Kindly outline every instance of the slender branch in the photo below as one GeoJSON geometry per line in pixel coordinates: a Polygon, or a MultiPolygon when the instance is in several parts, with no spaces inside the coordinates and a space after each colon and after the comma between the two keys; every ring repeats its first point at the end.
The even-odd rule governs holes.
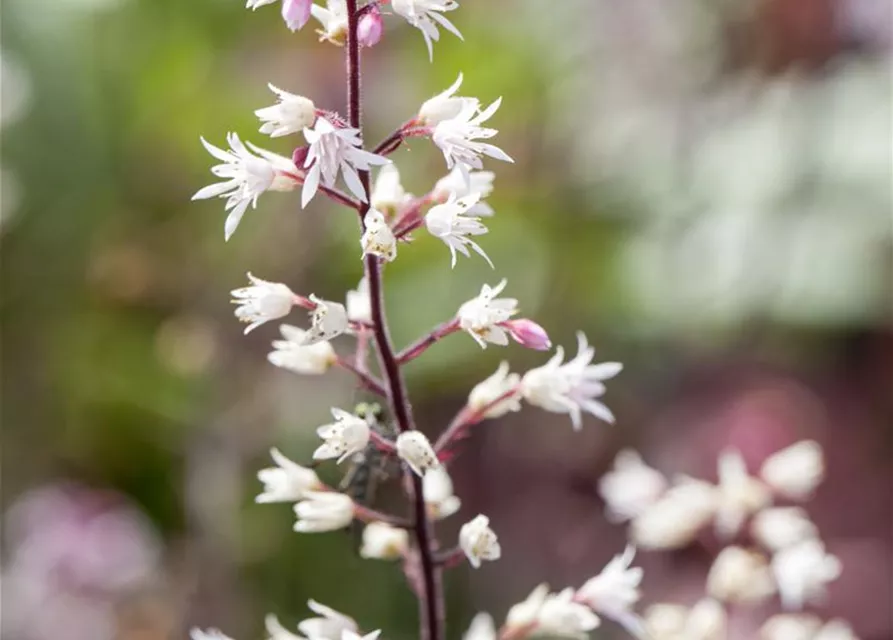
{"type": "Polygon", "coordinates": [[[459,330],[459,321],[455,318],[436,327],[428,334],[419,339],[402,350],[397,356],[398,361],[401,365],[407,363],[423,354],[429,347],[444,337],[459,330]]]}
{"type": "Polygon", "coordinates": [[[458,546],[452,549],[438,553],[435,557],[437,563],[444,568],[452,568],[458,565],[465,557],[465,552],[458,546]]]}
{"type": "Polygon", "coordinates": [[[319,185],[318,190],[326,195],[333,200],[347,207],[359,210],[362,206],[360,202],[352,198],[339,190],[327,187],[323,185],[319,185]]]}
{"type": "Polygon", "coordinates": [[[373,148],[373,153],[381,155],[387,155],[397,149],[403,141],[405,124],[393,132],[386,138],[373,148]]]}
{"type": "Polygon", "coordinates": [[[392,526],[405,529],[411,528],[412,524],[408,519],[397,516],[386,514],[359,504],[355,503],[353,512],[356,519],[365,523],[376,522],[383,522],[392,526]]]}
{"type": "Polygon", "coordinates": [[[454,441],[461,438],[464,429],[480,422],[486,417],[486,413],[494,407],[519,393],[519,387],[512,387],[481,407],[473,408],[467,405],[455,416],[449,425],[437,440],[434,446],[436,452],[440,453],[454,441]]]}
{"type": "MultiPolygon", "coordinates": [[[[420,640],[443,640],[443,596],[439,570],[435,565],[432,552],[433,532],[426,511],[421,478],[415,474],[411,474],[413,490],[414,531],[422,570],[422,590],[420,594],[420,640]]],[[[382,366],[382,371],[387,383],[391,408],[400,432],[414,430],[414,425],[411,410],[398,362],[395,356],[387,327],[384,306],[380,263],[377,257],[371,254],[366,256],[365,266],[371,301],[375,340],[382,366]]],[[[350,127],[361,130],[361,74],[360,51],[357,33],[359,14],[356,0],[346,0],[348,23],[347,61],[348,91],[348,118],[350,127]]],[[[369,195],[369,171],[359,171],[359,177],[365,191],[369,195]]],[[[357,209],[361,222],[368,208],[368,204],[363,204],[357,209]]]]}
{"type": "Polygon", "coordinates": [[[382,397],[387,397],[388,394],[382,382],[371,374],[363,370],[354,363],[345,358],[338,357],[336,361],[337,365],[346,370],[349,371],[357,376],[362,386],[371,392],[382,397]]]}

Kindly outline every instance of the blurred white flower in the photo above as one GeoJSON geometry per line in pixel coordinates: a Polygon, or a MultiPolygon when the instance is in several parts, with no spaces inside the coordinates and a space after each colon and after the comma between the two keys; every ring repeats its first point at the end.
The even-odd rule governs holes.
{"type": "Polygon", "coordinates": [[[222,150],[201,138],[201,142],[209,153],[223,163],[212,167],[211,172],[225,181],[204,187],[192,196],[192,200],[206,199],[214,197],[226,197],[225,210],[229,212],[225,225],[225,240],[229,239],[235,231],[249,205],[256,207],[259,196],[268,190],[279,191],[291,191],[297,187],[299,172],[292,160],[260,148],[248,142],[246,147],[236,133],[228,133],[227,138],[230,150],[222,150]]]}
{"type": "Polygon", "coordinates": [[[478,296],[462,304],[457,313],[460,327],[467,332],[482,348],[486,348],[488,342],[502,346],[508,345],[508,338],[506,330],[499,325],[518,312],[518,300],[511,298],[496,298],[503,290],[508,282],[504,278],[499,284],[492,288],[488,285],[484,284],[478,296]]]}
{"type": "Polygon", "coordinates": [[[310,313],[311,317],[311,328],[305,332],[303,339],[303,345],[308,346],[332,339],[348,330],[348,320],[346,308],[340,303],[320,299],[312,293],[308,298],[317,305],[310,313]]]}
{"type": "Polygon", "coordinates": [[[549,585],[544,582],[535,587],[525,600],[512,606],[508,611],[504,626],[510,636],[513,632],[522,637],[532,632],[537,623],[542,608],[549,594],[549,585]]]}
{"type": "Polygon", "coordinates": [[[838,578],[841,572],[841,562],[834,556],[826,553],[824,545],[821,541],[813,538],[782,549],[773,556],[771,563],[782,604],[786,609],[801,609],[805,604],[821,602],[825,597],[826,584],[838,578]]]}
{"type": "Polygon", "coordinates": [[[540,609],[536,622],[536,633],[580,640],[586,640],[589,636],[588,632],[600,626],[600,619],[589,607],[574,601],[574,588],[567,588],[560,592],[548,595],[540,609]]]}
{"type": "Polygon", "coordinates": [[[236,318],[243,322],[250,324],[244,331],[245,335],[265,322],[287,316],[295,302],[295,294],[285,284],[266,281],[255,277],[249,271],[247,275],[252,285],[230,291],[233,298],[232,303],[239,305],[235,311],[236,318]]]}
{"type": "Polygon", "coordinates": [[[311,344],[306,343],[308,332],[291,325],[283,324],[279,326],[284,340],[277,340],[272,343],[274,350],[267,355],[268,361],[277,366],[301,374],[323,374],[337,361],[337,357],[330,343],[326,341],[322,341],[311,344]]]}
{"type": "Polygon", "coordinates": [[[323,486],[315,472],[296,463],[285,456],[276,448],[271,448],[270,453],[277,466],[260,470],[257,475],[259,479],[264,485],[264,491],[256,497],[255,501],[259,503],[292,502],[302,499],[307,491],[321,489],[323,486]]]}
{"type": "Polygon", "coordinates": [[[635,555],[635,548],[629,545],[623,553],[615,556],[598,575],[590,579],[577,590],[575,599],[588,605],[593,611],[619,623],[633,635],[642,636],[643,622],[633,611],[641,596],[639,588],[643,577],[643,570],[638,567],[630,567],[635,555]]]}
{"type": "Polygon", "coordinates": [[[278,104],[256,110],[255,115],[261,120],[262,124],[259,131],[274,138],[300,132],[305,128],[312,126],[316,119],[316,109],[314,103],[308,98],[287,92],[269,83],[268,88],[278,97],[278,104]]]}
{"type": "Polygon", "coordinates": [[[492,617],[486,613],[478,613],[473,619],[467,631],[463,636],[463,640],[497,640],[497,634],[492,617]]]}
{"type": "Polygon", "coordinates": [[[476,100],[467,100],[462,103],[458,114],[448,119],[442,120],[433,128],[432,141],[442,150],[448,170],[457,166],[466,178],[466,183],[470,182],[468,175],[471,169],[482,169],[482,155],[506,162],[515,162],[503,151],[494,145],[477,141],[481,139],[488,139],[493,137],[499,132],[495,129],[480,126],[497,111],[501,103],[501,97],[481,112],[476,100]]]}
{"type": "Polygon", "coordinates": [[[364,526],[360,551],[360,556],[367,559],[373,559],[392,560],[402,557],[408,548],[409,542],[408,531],[398,528],[382,522],[372,522],[364,526]]]}
{"type": "Polygon", "coordinates": [[[475,386],[469,394],[468,407],[474,411],[480,411],[492,404],[482,415],[483,418],[494,419],[502,416],[509,412],[518,412],[521,408],[520,377],[517,373],[509,373],[509,363],[502,360],[496,372],[475,386]]]}
{"type": "Polygon", "coordinates": [[[396,439],[396,448],[398,456],[411,467],[417,475],[424,477],[427,472],[441,466],[438,458],[427,437],[420,431],[414,430],[401,433],[396,439]]]}
{"type": "Polygon", "coordinates": [[[530,403],[551,412],[569,414],[575,431],[582,427],[582,412],[587,412],[609,423],[614,423],[614,416],[606,406],[597,400],[605,391],[604,381],[617,375],[622,370],[622,364],[615,362],[591,364],[595,354],[595,349],[589,346],[585,334],[578,332],[578,352],[574,359],[562,364],[564,357],[564,349],[559,345],[555,354],[545,365],[528,371],[521,380],[521,387],[524,398],[530,403]]]}
{"type": "Polygon", "coordinates": [[[397,240],[383,214],[375,209],[369,209],[364,218],[365,230],[361,238],[360,243],[363,250],[363,256],[370,254],[375,255],[389,262],[393,261],[397,254],[397,240]]]}
{"type": "Polygon", "coordinates": [[[707,580],[707,594],[720,601],[732,603],[760,603],[775,593],[775,584],[766,557],[758,552],[735,546],[730,546],[725,548],[717,555],[709,572],[707,580]]]}
{"type": "Polygon", "coordinates": [[[717,489],[709,483],[689,478],[682,478],[659,499],[632,520],[630,530],[630,540],[637,546],[648,549],[671,549],[683,547],[693,541],[714,516],[717,504],[717,489]]]}
{"type": "MultiPolygon", "coordinates": [[[[294,505],[294,509],[297,519],[293,529],[300,533],[308,533],[332,531],[346,527],[352,522],[354,505],[350,497],[344,494],[328,491],[309,491],[304,493],[303,500],[294,505]]],[[[311,635],[306,631],[301,629],[304,634],[311,635]]]]}
{"type": "Polygon", "coordinates": [[[409,24],[422,32],[429,54],[429,60],[433,60],[433,48],[432,41],[439,41],[439,35],[438,24],[462,40],[462,35],[454,25],[440,13],[455,10],[459,6],[457,0],[392,0],[391,5],[394,12],[404,18],[409,24]]]}
{"type": "Polygon", "coordinates": [[[756,514],[751,523],[750,532],[754,539],[766,548],[772,551],[776,551],[804,540],[818,535],[817,527],[811,521],[804,510],[798,507],[776,507],[763,510],[756,514]]]}
{"type": "Polygon", "coordinates": [[[638,516],[648,507],[655,503],[665,491],[668,483],[663,474],[645,464],[637,451],[626,449],[617,453],[612,470],[602,476],[598,484],[599,493],[606,503],[608,518],[614,522],[622,522],[638,516]]]}
{"type": "Polygon", "coordinates": [[[446,469],[442,464],[429,470],[423,477],[423,493],[429,515],[433,520],[441,520],[457,512],[461,505],[461,500],[454,494],[453,483],[446,469]]]}
{"type": "Polygon", "coordinates": [[[230,637],[224,634],[218,629],[213,629],[202,630],[194,627],[190,632],[190,636],[191,640],[232,640],[230,637]]]}
{"type": "Polygon", "coordinates": [[[304,640],[303,638],[295,633],[288,630],[281,624],[276,616],[272,614],[268,614],[265,618],[265,628],[268,636],[268,640],[304,640]]]}
{"type": "Polygon", "coordinates": [[[317,430],[317,435],[325,441],[313,454],[313,459],[320,460],[338,458],[337,463],[339,464],[352,455],[365,450],[370,438],[370,428],[367,421],[341,409],[332,407],[331,412],[336,422],[320,426],[317,430]]]}
{"type": "Polygon", "coordinates": [[[395,215],[399,209],[412,200],[413,196],[405,191],[401,183],[401,176],[395,163],[382,165],[378,172],[372,190],[370,199],[371,207],[390,216],[395,215]]]}
{"type": "Polygon", "coordinates": [[[858,640],[851,626],[846,621],[839,619],[835,619],[826,623],[813,638],[812,640],[858,640]]]}
{"type": "Polygon", "coordinates": [[[760,629],[760,640],[858,640],[851,626],[843,620],[837,619],[823,623],[817,616],[810,614],[779,614],[770,618],[760,629]]]}
{"type": "Polygon", "coordinates": [[[748,474],[744,460],[739,451],[729,450],[720,454],[718,461],[718,498],[715,524],[718,536],[726,540],[737,534],[745,520],[771,502],[771,495],[767,487],[757,479],[748,474]]]}
{"type": "Polygon", "coordinates": [[[467,215],[481,197],[477,194],[473,194],[462,198],[456,199],[453,195],[445,203],[436,205],[430,209],[425,216],[425,223],[429,233],[443,241],[450,248],[451,258],[451,266],[456,267],[456,251],[469,258],[469,246],[486,260],[493,267],[492,262],[483,250],[470,236],[476,236],[485,234],[489,231],[479,218],[467,215]]]}
{"type": "Polygon", "coordinates": [[[485,516],[480,514],[462,526],[459,533],[459,545],[472,567],[479,568],[483,560],[492,561],[498,560],[501,555],[501,548],[496,534],[489,526],[489,519],[485,516]]]}
{"type": "Polygon", "coordinates": [[[782,496],[796,500],[802,500],[809,497],[824,477],[824,458],[821,446],[816,441],[806,440],[794,444],[769,456],[764,462],[761,468],[760,475],[766,483],[782,496]]]}
{"type": "Polygon", "coordinates": [[[325,8],[314,3],[311,7],[311,14],[320,23],[322,28],[317,30],[321,41],[327,41],[341,47],[345,42],[347,37],[348,25],[347,9],[345,0],[327,0],[325,8]]]}
{"type": "Polygon", "coordinates": [[[342,640],[343,632],[351,632],[356,633],[358,629],[357,623],[350,617],[320,603],[310,599],[307,606],[320,617],[306,619],[298,624],[298,631],[306,636],[308,640],[342,640]]]}
{"type": "MultiPolygon", "coordinates": [[[[477,171],[471,172],[466,176],[459,166],[455,166],[448,175],[438,180],[431,193],[431,198],[437,202],[444,202],[449,199],[451,195],[458,199],[470,195],[478,195],[482,200],[492,194],[495,175],[492,171],[477,171]]],[[[493,216],[494,212],[490,205],[482,201],[478,201],[473,207],[468,210],[468,214],[481,217],[493,216]]]]}
{"type": "Polygon", "coordinates": [[[372,323],[372,318],[371,300],[369,292],[368,281],[365,276],[360,281],[356,289],[347,292],[345,304],[348,320],[353,322],[372,323]]]}
{"type": "Polygon", "coordinates": [[[705,598],[696,603],[691,609],[682,605],[668,604],[656,604],[648,608],[645,615],[645,627],[648,640],[726,640],[727,615],[721,604],[711,598],[705,598]]]}

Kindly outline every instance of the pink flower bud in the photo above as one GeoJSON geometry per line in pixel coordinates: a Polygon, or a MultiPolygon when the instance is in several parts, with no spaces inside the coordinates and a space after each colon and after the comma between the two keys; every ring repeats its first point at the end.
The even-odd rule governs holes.
{"type": "Polygon", "coordinates": [[[381,13],[377,5],[364,13],[359,22],[357,29],[358,40],[360,45],[366,47],[371,47],[377,44],[381,39],[383,28],[381,13]]]}
{"type": "Polygon", "coordinates": [[[298,169],[303,169],[309,150],[309,146],[302,146],[298,147],[293,151],[292,160],[298,169]]]}
{"type": "Polygon", "coordinates": [[[308,22],[311,12],[312,0],[282,0],[282,16],[288,27],[293,32],[302,28],[308,22]]]}
{"type": "Polygon", "coordinates": [[[503,325],[509,332],[514,340],[526,347],[537,350],[547,350],[551,348],[551,342],[546,332],[541,326],[529,319],[518,319],[505,322],[503,325]]]}

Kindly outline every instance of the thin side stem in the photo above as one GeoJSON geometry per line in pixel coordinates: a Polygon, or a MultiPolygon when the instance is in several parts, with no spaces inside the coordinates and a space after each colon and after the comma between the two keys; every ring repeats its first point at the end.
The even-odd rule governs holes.
{"type": "Polygon", "coordinates": [[[346,358],[338,357],[336,364],[340,367],[356,375],[362,386],[371,392],[382,397],[387,397],[388,393],[381,381],[346,358]]]}
{"type": "MultiPolygon", "coordinates": [[[[439,570],[435,564],[432,550],[433,532],[426,510],[421,478],[415,474],[411,474],[413,490],[414,532],[418,549],[422,575],[422,589],[420,595],[420,640],[443,640],[443,596],[439,570]]],[[[400,432],[414,430],[414,425],[411,410],[404,384],[387,328],[384,306],[381,267],[377,256],[367,255],[365,259],[365,268],[370,294],[375,340],[387,386],[391,409],[400,432]]],[[[357,0],[346,0],[348,21],[347,64],[348,88],[348,119],[351,127],[360,130],[362,126],[361,109],[361,75],[360,50],[357,34],[359,15],[357,0]]],[[[368,197],[369,191],[369,171],[359,171],[359,178],[368,197]]],[[[357,209],[361,222],[368,210],[368,204],[363,204],[357,209]]]]}
{"type": "Polygon", "coordinates": [[[403,349],[397,356],[397,360],[401,365],[411,361],[421,355],[432,345],[444,337],[453,333],[459,329],[459,324],[458,320],[454,319],[438,326],[429,333],[403,349]]]}
{"type": "Polygon", "coordinates": [[[435,443],[435,450],[438,454],[463,435],[463,430],[480,422],[485,418],[488,411],[508,399],[519,394],[519,387],[513,387],[481,407],[473,408],[467,405],[457,414],[435,443]]]}

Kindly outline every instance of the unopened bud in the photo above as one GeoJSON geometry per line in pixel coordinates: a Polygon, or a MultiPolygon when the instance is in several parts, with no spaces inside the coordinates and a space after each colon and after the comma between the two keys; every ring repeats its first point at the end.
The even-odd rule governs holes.
{"type": "Polygon", "coordinates": [[[383,30],[383,24],[381,14],[378,6],[373,6],[367,11],[366,11],[359,21],[357,29],[357,34],[359,45],[366,47],[371,47],[375,45],[380,41],[383,30]]]}
{"type": "Polygon", "coordinates": [[[289,29],[294,32],[300,29],[306,24],[310,17],[311,13],[312,0],[283,0],[282,5],[282,17],[289,29]]]}
{"type": "Polygon", "coordinates": [[[305,146],[296,147],[292,155],[292,160],[296,167],[303,170],[309,151],[309,146],[305,146]]]}
{"type": "Polygon", "coordinates": [[[508,330],[515,341],[524,346],[536,350],[547,350],[551,348],[551,342],[544,328],[531,320],[527,319],[508,320],[503,326],[508,330]]]}

